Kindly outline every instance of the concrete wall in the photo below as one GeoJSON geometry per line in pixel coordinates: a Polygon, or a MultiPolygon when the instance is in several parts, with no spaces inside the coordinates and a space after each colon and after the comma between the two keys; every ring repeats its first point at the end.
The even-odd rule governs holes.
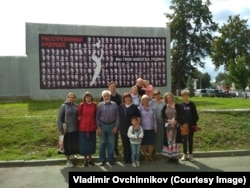
{"type": "MultiPolygon", "coordinates": [[[[49,24],[26,23],[26,48],[27,56],[21,57],[0,57],[0,70],[1,68],[0,77],[0,98],[27,97],[38,100],[49,99],[65,99],[68,92],[76,92],[77,97],[81,98],[84,92],[88,90],[93,94],[95,98],[100,98],[102,90],[106,89],[106,88],[60,89],[40,89],[39,47],[39,34],[78,35],[117,36],[154,37],[166,37],[167,45],[166,54],[167,60],[166,65],[166,75],[167,85],[163,87],[157,87],[162,92],[171,91],[171,76],[170,53],[170,29],[164,28],[129,27],[114,27],[92,26],[69,25],[49,24]]],[[[118,88],[117,90],[120,94],[130,90],[130,88],[118,88]]]]}
{"type": "Polygon", "coordinates": [[[16,98],[25,97],[25,98],[29,96],[29,79],[27,57],[6,57],[2,56],[4,57],[0,57],[0,97],[3,98],[16,98]]]}

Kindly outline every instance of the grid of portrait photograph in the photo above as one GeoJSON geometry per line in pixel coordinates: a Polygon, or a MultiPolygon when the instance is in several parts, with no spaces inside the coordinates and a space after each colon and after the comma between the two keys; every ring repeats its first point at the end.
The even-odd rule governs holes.
{"type": "Polygon", "coordinates": [[[162,37],[125,37],[103,36],[79,36],[57,35],[39,34],[39,41],[40,85],[40,89],[84,88],[106,88],[110,81],[115,81],[118,87],[130,87],[135,84],[135,80],[140,77],[149,81],[153,86],[166,86],[166,38],[162,37]]]}

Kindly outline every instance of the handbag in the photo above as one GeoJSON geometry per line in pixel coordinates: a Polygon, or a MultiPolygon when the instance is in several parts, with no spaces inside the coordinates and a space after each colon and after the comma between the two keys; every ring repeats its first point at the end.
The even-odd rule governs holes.
{"type": "Polygon", "coordinates": [[[200,128],[196,123],[194,126],[194,132],[198,132],[200,129],[200,128]]]}
{"type": "Polygon", "coordinates": [[[181,135],[184,136],[188,135],[189,133],[189,128],[187,123],[183,124],[182,124],[180,128],[181,128],[181,135]]]}

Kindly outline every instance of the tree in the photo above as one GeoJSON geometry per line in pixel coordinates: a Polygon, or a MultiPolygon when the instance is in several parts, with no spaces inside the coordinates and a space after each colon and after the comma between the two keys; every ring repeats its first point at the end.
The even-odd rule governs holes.
{"type": "Polygon", "coordinates": [[[232,79],[236,86],[238,86],[244,91],[248,83],[250,70],[248,65],[245,65],[245,57],[236,56],[236,64],[231,60],[229,63],[228,69],[230,74],[229,74],[231,79],[232,79]]]}
{"type": "Polygon", "coordinates": [[[219,73],[216,77],[215,79],[216,83],[220,83],[224,81],[229,79],[229,75],[226,73],[219,73]]]}
{"type": "Polygon", "coordinates": [[[232,81],[229,74],[227,73],[219,73],[216,78],[216,83],[219,83],[220,89],[226,90],[224,89],[229,88],[230,88],[231,84],[232,86],[232,81]]]}
{"type": "Polygon", "coordinates": [[[211,4],[209,0],[204,1],[202,0],[172,0],[170,8],[174,12],[171,14],[167,13],[166,16],[168,21],[166,25],[170,28],[171,40],[171,63],[172,79],[172,91],[174,92],[178,89],[184,88],[188,77],[191,71],[191,77],[194,77],[194,73],[197,67],[204,68],[205,62],[202,61],[207,55],[211,53],[211,43],[213,39],[212,33],[216,31],[218,27],[218,25],[212,21],[212,15],[208,7],[211,4]]]}
{"type": "Polygon", "coordinates": [[[188,79],[186,84],[186,88],[189,90],[191,98],[193,95],[194,97],[194,86],[193,82],[194,84],[193,80],[189,74],[188,79]]]}
{"type": "Polygon", "coordinates": [[[219,30],[219,36],[216,36],[212,45],[211,59],[217,70],[220,66],[224,66],[224,69],[229,72],[229,75],[232,80],[239,85],[244,89],[246,85],[246,81],[249,80],[250,74],[249,70],[250,62],[250,31],[247,26],[247,20],[241,20],[239,15],[233,16],[235,17],[229,16],[227,24],[224,24],[219,30]]]}
{"type": "Polygon", "coordinates": [[[210,88],[211,85],[210,84],[211,76],[207,73],[203,73],[205,74],[201,74],[201,87],[204,88],[210,88]]]}
{"type": "Polygon", "coordinates": [[[194,75],[193,79],[197,79],[198,80],[197,84],[197,88],[199,89],[210,88],[211,86],[210,82],[211,80],[211,76],[207,73],[203,73],[201,72],[196,68],[193,73],[194,73],[194,75]]]}

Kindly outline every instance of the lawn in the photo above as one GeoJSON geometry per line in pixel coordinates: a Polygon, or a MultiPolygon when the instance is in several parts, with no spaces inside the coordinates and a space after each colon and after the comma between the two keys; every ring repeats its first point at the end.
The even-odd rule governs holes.
{"type": "MultiPolygon", "coordinates": [[[[57,148],[58,137],[57,126],[57,115],[59,107],[63,101],[59,100],[45,101],[25,100],[27,101],[1,101],[0,108],[0,160],[28,160],[37,159],[56,158],[65,157],[62,155],[57,155],[57,148]]],[[[194,97],[190,99],[196,104],[200,118],[198,123],[202,130],[196,133],[195,132],[194,145],[194,151],[210,151],[227,150],[250,149],[250,112],[239,112],[227,111],[233,109],[250,109],[250,99],[234,98],[220,98],[198,97],[194,97]],[[209,109],[227,110],[226,112],[205,112],[209,109]]],[[[180,98],[175,100],[179,102],[180,98]]],[[[120,150],[122,150],[120,143],[120,150]]]]}

